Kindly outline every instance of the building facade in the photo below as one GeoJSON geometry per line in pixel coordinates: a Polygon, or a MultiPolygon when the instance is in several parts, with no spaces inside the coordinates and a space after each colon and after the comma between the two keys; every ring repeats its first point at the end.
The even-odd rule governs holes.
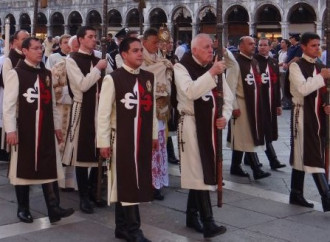
{"type": "MultiPolygon", "coordinates": [[[[230,39],[237,40],[243,35],[253,34],[273,38],[281,36],[287,39],[289,32],[301,32],[310,31],[318,33],[322,38],[324,34],[324,28],[326,4],[326,0],[306,0],[302,1],[290,0],[223,0],[223,41],[230,39]]],[[[47,6],[39,9],[36,26],[33,26],[34,1],[18,0],[0,0],[0,26],[3,31],[6,18],[10,19],[10,33],[20,29],[25,29],[29,31],[34,27],[39,36],[50,35],[54,36],[66,33],[74,35],[78,27],[87,24],[96,27],[100,36],[102,25],[103,0],[48,0],[47,6]]],[[[164,22],[168,26],[175,40],[179,39],[187,41],[200,32],[215,34],[216,28],[216,0],[146,0],[146,7],[143,11],[143,28],[160,27],[164,22]]],[[[139,19],[138,0],[108,0],[108,30],[115,32],[124,27],[139,30],[139,19]]]]}

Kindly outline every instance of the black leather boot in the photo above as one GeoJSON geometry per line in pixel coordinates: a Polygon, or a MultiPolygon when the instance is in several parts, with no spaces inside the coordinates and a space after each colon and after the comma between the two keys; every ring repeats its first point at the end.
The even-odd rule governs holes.
{"type": "Polygon", "coordinates": [[[128,234],[127,226],[124,213],[123,208],[120,202],[116,202],[115,207],[115,222],[116,226],[115,231],[115,237],[119,239],[124,239],[127,241],[131,240],[130,239],[129,232],[128,234]]]}
{"type": "Polygon", "coordinates": [[[325,212],[330,211],[330,192],[329,185],[327,181],[326,177],[324,173],[313,173],[313,177],[316,185],[321,196],[323,211],[325,212]]]}
{"type": "Polygon", "coordinates": [[[33,218],[29,210],[29,186],[27,185],[15,185],[15,189],[18,205],[17,216],[20,220],[21,221],[25,223],[31,223],[33,222],[33,218]]]}
{"type": "Polygon", "coordinates": [[[53,188],[57,201],[57,205],[61,214],[61,216],[62,218],[67,217],[73,214],[74,213],[74,209],[72,208],[65,209],[60,206],[60,200],[59,189],[58,182],[56,181],[54,182],[53,183],[53,188]]]}
{"type": "Polygon", "coordinates": [[[172,138],[170,135],[167,140],[167,148],[168,162],[172,164],[178,164],[179,162],[179,161],[175,156],[174,148],[173,145],[172,138]]]}
{"type": "Polygon", "coordinates": [[[97,195],[98,177],[98,168],[96,167],[92,167],[89,176],[89,199],[98,207],[103,207],[107,206],[107,201],[101,198],[98,198],[97,195]]]}
{"type": "Polygon", "coordinates": [[[265,152],[268,158],[270,165],[271,169],[274,170],[281,168],[286,167],[286,165],[280,162],[277,158],[277,156],[274,149],[272,145],[272,143],[267,143],[266,146],[266,150],[265,152]]]}
{"type": "Polygon", "coordinates": [[[186,218],[186,226],[189,228],[191,228],[200,233],[203,233],[203,227],[200,221],[199,217],[197,204],[196,197],[196,190],[194,190],[190,189],[188,195],[187,203],[186,218]]]}
{"type": "Polygon", "coordinates": [[[243,169],[241,165],[243,154],[243,152],[241,151],[233,150],[232,155],[232,160],[231,164],[230,173],[232,175],[234,175],[242,177],[249,177],[249,174],[244,170],[243,169]]]}
{"type": "Polygon", "coordinates": [[[161,190],[159,189],[154,188],[154,196],[153,196],[155,200],[159,200],[160,201],[164,200],[164,195],[161,194],[161,190]]]}
{"type": "Polygon", "coordinates": [[[314,208],[314,204],[313,203],[309,203],[304,197],[303,195],[304,181],[305,172],[294,169],[292,169],[291,182],[291,187],[290,198],[289,203],[292,204],[310,208],[314,208]]]}
{"type": "Polygon", "coordinates": [[[127,226],[127,230],[129,235],[129,242],[152,242],[146,238],[143,233],[141,229],[140,230],[141,223],[138,205],[135,205],[131,206],[122,206],[127,226]]]}
{"type": "Polygon", "coordinates": [[[204,238],[210,238],[222,234],[226,232],[226,228],[224,226],[220,226],[216,225],[213,217],[213,213],[210,198],[209,191],[196,190],[198,202],[198,206],[201,218],[201,220],[203,224],[203,234],[204,238]]]}
{"type": "Polygon", "coordinates": [[[42,187],[45,200],[47,206],[49,221],[50,219],[50,223],[54,223],[60,220],[61,220],[61,212],[58,206],[58,202],[53,187],[53,183],[44,183],[46,184],[42,184],[42,187]]]}
{"type": "MultiPolygon", "coordinates": [[[[251,164],[249,155],[246,154],[248,153],[247,151],[244,155],[243,161],[244,159],[244,165],[246,165],[250,166],[251,164]]],[[[259,158],[257,162],[257,163],[259,167],[262,167],[263,165],[264,164],[260,163],[259,158]]]]}
{"type": "Polygon", "coordinates": [[[76,176],[79,194],[80,200],[80,210],[85,213],[90,214],[94,213],[94,210],[89,199],[88,186],[88,168],[84,167],[76,167],[76,176]]]}
{"type": "Polygon", "coordinates": [[[253,176],[255,180],[262,179],[267,177],[271,175],[271,173],[267,172],[265,172],[259,167],[258,162],[259,164],[259,160],[257,154],[258,153],[252,152],[246,152],[245,155],[249,157],[248,158],[250,161],[251,168],[253,171],[253,176]]]}

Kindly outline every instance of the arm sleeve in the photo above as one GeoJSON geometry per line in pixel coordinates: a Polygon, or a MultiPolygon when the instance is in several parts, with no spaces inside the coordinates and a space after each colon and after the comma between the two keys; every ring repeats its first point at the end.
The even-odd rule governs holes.
{"type": "Polygon", "coordinates": [[[325,83],[323,77],[319,74],[313,77],[308,77],[306,80],[300,69],[297,63],[292,63],[289,68],[289,72],[290,88],[292,87],[298,91],[302,96],[306,96],[324,86],[325,86],[325,83]]]}
{"type": "Polygon", "coordinates": [[[7,77],[10,81],[6,83],[6,88],[4,89],[3,110],[3,116],[4,126],[6,133],[12,132],[16,131],[16,127],[17,123],[16,118],[17,107],[19,88],[19,84],[17,72],[14,70],[10,70],[8,73],[7,77]]]}
{"type": "Polygon", "coordinates": [[[75,61],[71,58],[67,58],[66,65],[67,73],[69,81],[70,79],[70,84],[74,85],[77,89],[79,89],[83,92],[85,92],[89,90],[101,77],[101,72],[95,67],[93,67],[89,73],[85,76],[83,74],[77,65],[75,61]]]}
{"type": "Polygon", "coordinates": [[[175,82],[177,89],[181,91],[189,100],[195,100],[206,94],[209,91],[216,87],[216,85],[215,78],[211,75],[209,71],[208,71],[204,74],[194,81],[189,74],[187,70],[183,65],[178,63],[174,67],[175,82]]]}
{"type": "Polygon", "coordinates": [[[97,147],[100,148],[105,148],[110,147],[110,143],[111,127],[110,118],[112,110],[112,106],[115,100],[115,89],[113,80],[111,76],[110,75],[106,75],[103,81],[100,94],[99,105],[98,109],[97,132],[97,147]]]}

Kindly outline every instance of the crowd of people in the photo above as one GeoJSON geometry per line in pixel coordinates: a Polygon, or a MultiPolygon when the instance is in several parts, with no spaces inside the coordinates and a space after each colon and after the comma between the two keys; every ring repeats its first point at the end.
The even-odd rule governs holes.
{"type": "Polygon", "coordinates": [[[321,197],[324,211],[330,211],[330,192],[325,171],[325,126],[325,117],[330,114],[330,106],[326,99],[326,81],[330,76],[330,70],[319,62],[320,37],[314,33],[292,34],[289,40],[282,39],[275,43],[266,38],[256,39],[250,36],[242,36],[236,48],[231,41],[223,51],[223,60],[216,59],[214,53],[217,46],[210,35],[201,33],[193,37],[190,45],[178,41],[175,51],[172,37],[166,41],[160,38],[158,30],[149,28],[139,37],[137,32],[124,28],[114,36],[109,32],[107,38],[107,54],[104,59],[97,47],[96,30],[89,26],[82,26],[73,37],[65,34],[58,38],[58,48],[50,36],[43,43],[24,30],[17,31],[10,39],[10,52],[2,61],[0,89],[3,93],[3,147],[9,147],[10,153],[9,180],[15,187],[18,206],[17,217],[23,222],[32,224],[33,218],[29,209],[29,185],[42,184],[50,222],[54,223],[75,213],[72,208],[61,208],[59,187],[64,191],[78,190],[80,210],[88,215],[94,213],[94,206],[103,207],[115,203],[115,237],[129,241],[150,241],[142,233],[139,203],[165,199],[161,189],[169,185],[168,163],[180,164],[181,187],[189,190],[186,213],[186,226],[210,238],[226,232],[226,227],[215,224],[209,192],[217,190],[216,148],[215,131],[228,127],[227,145],[232,149],[230,175],[249,178],[249,173],[242,168],[241,161],[250,166],[255,180],[267,178],[272,174],[264,170],[258,158],[258,152],[265,152],[272,170],[282,169],[286,164],[279,161],[272,143],[278,139],[277,115],[281,115],[282,109],[291,109],[291,148],[290,163],[292,167],[290,203],[306,207],[314,207],[303,196],[304,178],[305,172],[312,174],[321,197]],[[223,97],[223,107],[218,106],[216,89],[219,75],[222,75],[223,97]],[[179,160],[175,155],[170,131],[177,131],[179,160]],[[107,200],[98,195],[102,178],[107,184],[107,200]],[[222,117],[217,117],[218,108],[222,108],[222,117]]]}

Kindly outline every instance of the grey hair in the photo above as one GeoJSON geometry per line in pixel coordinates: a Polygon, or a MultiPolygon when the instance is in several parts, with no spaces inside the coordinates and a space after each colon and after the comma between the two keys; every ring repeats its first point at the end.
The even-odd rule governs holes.
{"type": "Polygon", "coordinates": [[[72,43],[76,38],[77,40],[77,36],[75,35],[71,37],[68,42],[69,47],[72,48],[72,43]]]}
{"type": "Polygon", "coordinates": [[[212,39],[209,34],[201,33],[199,34],[198,34],[192,39],[191,44],[191,48],[196,48],[200,39],[204,38],[208,38],[212,40],[212,39]]]}

